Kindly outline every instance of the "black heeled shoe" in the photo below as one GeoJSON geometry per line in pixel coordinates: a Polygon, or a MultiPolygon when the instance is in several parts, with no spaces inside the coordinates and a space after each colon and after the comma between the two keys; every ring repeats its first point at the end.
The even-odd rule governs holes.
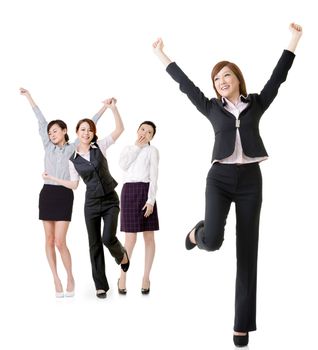
{"type": "Polygon", "coordinates": [[[119,283],[120,279],[118,279],[117,285],[118,289],[118,293],[122,295],[126,295],[127,293],[127,292],[126,288],[121,288],[119,287],[119,283]]]}
{"type": "Polygon", "coordinates": [[[129,268],[130,264],[129,258],[126,250],[125,249],[124,255],[126,255],[128,261],[126,262],[128,263],[122,263],[121,265],[121,269],[125,272],[127,272],[129,268]]]}
{"type": "Polygon", "coordinates": [[[233,341],[236,347],[243,347],[248,345],[249,339],[249,335],[247,332],[246,335],[242,336],[237,335],[233,335],[233,341]]]}
{"type": "Polygon", "coordinates": [[[141,292],[144,296],[145,295],[149,294],[150,290],[150,281],[149,284],[149,288],[141,288],[141,292]]]}
{"type": "Polygon", "coordinates": [[[198,229],[204,225],[204,221],[202,220],[195,225],[187,235],[185,241],[185,246],[187,250],[191,250],[198,244],[191,242],[190,238],[190,234],[194,229],[196,234],[197,229],[198,229]]]}
{"type": "Polygon", "coordinates": [[[96,291],[96,294],[97,298],[104,299],[107,297],[107,294],[105,290],[100,290],[96,291]]]}

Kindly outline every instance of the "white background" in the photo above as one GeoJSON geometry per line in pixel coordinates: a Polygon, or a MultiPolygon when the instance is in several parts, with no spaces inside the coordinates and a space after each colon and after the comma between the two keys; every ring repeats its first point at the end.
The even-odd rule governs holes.
{"type": "MultiPolygon", "coordinates": [[[[1,225],[0,258],[1,280],[0,312],[1,324],[0,349],[7,349],[152,349],[232,349],[235,267],[235,220],[233,207],[229,215],[223,248],[214,254],[196,250],[188,252],[184,249],[184,235],[204,215],[204,194],[206,173],[209,169],[213,142],[213,132],[209,123],[180,92],[152,52],[151,44],[159,35],[164,39],[166,52],[209,97],[214,96],[209,73],[216,61],[228,59],[240,65],[246,80],[248,92],[259,92],[269,77],[282,51],[288,44],[290,37],[288,26],[292,20],[303,25],[304,33],[296,52],[297,56],[286,83],[261,122],[261,131],[270,159],[261,165],[264,179],[264,195],[260,234],[258,293],[258,331],[251,334],[250,349],[303,349],[316,347],[317,283],[317,147],[316,85],[317,81],[317,30],[312,1],[202,1],[97,1],[60,1],[13,0],[0,3],[0,97],[2,146],[1,163],[1,225]],[[25,98],[19,95],[19,86],[28,88],[48,120],[60,118],[68,122],[70,138],[75,138],[74,127],[79,118],[92,116],[100,107],[103,99],[115,95],[126,128],[125,133],[108,152],[110,168],[121,189],[121,172],[118,165],[118,154],[125,145],[134,142],[137,128],[141,121],[148,119],[155,121],[158,130],[153,143],[160,150],[160,171],[158,201],[161,230],[156,234],[157,250],[151,281],[151,294],[146,297],[140,295],[143,262],[143,241],[139,235],[129,274],[126,297],[119,296],[115,287],[120,270],[106,250],[107,274],[111,288],[106,300],[96,300],[91,277],[87,238],[83,215],[84,184],[76,191],[73,218],[68,235],[68,241],[72,256],[76,281],[76,297],[69,300],[55,300],[52,279],[44,252],[44,234],[41,222],[37,220],[38,194],[42,186],[43,152],[35,118],[25,98]]],[[[103,138],[114,127],[111,112],[107,111],[98,125],[98,135],[103,138]]],[[[59,260],[59,270],[64,282],[65,276],[59,260]]],[[[119,238],[124,241],[124,234],[118,231],[119,238]]]]}

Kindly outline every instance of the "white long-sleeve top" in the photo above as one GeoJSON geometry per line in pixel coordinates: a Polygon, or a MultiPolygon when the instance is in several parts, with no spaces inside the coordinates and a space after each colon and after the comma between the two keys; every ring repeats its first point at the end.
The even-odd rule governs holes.
{"type": "Polygon", "coordinates": [[[156,198],[157,187],[158,173],[159,153],[157,149],[153,146],[148,144],[142,147],[139,147],[135,145],[126,146],[121,153],[120,157],[119,162],[120,167],[124,170],[124,174],[123,183],[140,182],[149,183],[149,186],[147,203],[154,205],[156,198]]]}

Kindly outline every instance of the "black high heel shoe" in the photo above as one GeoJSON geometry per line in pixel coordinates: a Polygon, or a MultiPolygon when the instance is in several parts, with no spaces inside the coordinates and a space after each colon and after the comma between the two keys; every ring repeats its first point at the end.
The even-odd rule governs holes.
{"type": "Polygon", "coordinates": [[[130,264],[129,258],[126,250],[125,249],[124,255],[126,255],[127,259],[127,263],[122,263],[121,265],[121,269],[125,272],[127,272],[129,268],[130,264]]]}
{"type": "Polygon", "coordinates": [[[236,347],[243,347],[248,345],[249,339],[249,335],[247,332],[246,335],[242,336],[238,335],[233,335],[233,341],[236,347]]]}
{"type": "Polygon", "coordinates": [[[204,225],[204,221],[202,220],[195,225],[187,235],[185,241],[185,246],[187,250],[191,250],[198,244],[191,242],[190,238],[190,234],[194,229],[196,234],[197,229],[198,229],[204,225]]]}
{"type": "Polygon", "coordinates": [[[145,295],[149,294],[150,290],[150,281],[149,284],[149,288],[141,288],[141,292],[144,296],[145,295]]]}
{"type": "Polygon", "coordinates": [[[107,297],[107,294],[105,290],[97,290],[96,293],[97,298],[104,299],[107,297]]]}
{"type": "Polygon", "coordinates": [[[117,284],[118,289],[118,293],[122,295],[126,295],[127,293],[127,292],[126,288],[120,288],[119,285],[120,278],[119,277],[117,284]]]}

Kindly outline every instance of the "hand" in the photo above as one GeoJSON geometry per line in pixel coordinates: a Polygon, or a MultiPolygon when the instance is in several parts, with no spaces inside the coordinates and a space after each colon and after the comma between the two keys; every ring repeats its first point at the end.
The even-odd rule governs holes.
{"type": "Polygon", "coordinates": [[[146,137],[141,135],[142,136],[139,136],[135,143],[135,145],[141,148],[142,147],[148,143],[149,141],[146,137]]]}
{"type": "Polygon", "coordinates": [[[163,51],[164,44],[162,39],[160,38],[159,38],[152,44],[154,52],[156,53],[160,51],[163,51]]]}
{"type": "Polygon", "coordinates": [[[30,96],[30,94],[28,90],[21,87],[19,90],[20,90],[20,94],[26,96],[30,96]]]}
{"type": "Polygon", "coordinates": [[[299,39],[301,37],[302,33],[302,27],[299,25],[295,23],[291,23],[289,27],[290,30],[292,34],[292,36],[296,38],[297,39],[299,39]]]}
{"type": "Polygon", "coordinates": [[[42,178],[45,180],[50,180],[51,178],[51,176],[45,171],[44,173],[43,171],[42,178]]]}
{"type": "Polygon", "coordinates": [[[148,203],[146,203],[142,210],[146,210],[144,216],[145,217],[147,218],[148,217],[153,213],[153,205],[152,205],[148,203]]]}
{"type": "Polygon", "coordinates": [[[103,105],[108,108],[114,108],[116,106],[117,100],[117,98],[116,100],[114,97],[110,98],[109,98],[101,102],[105,104],[103,105]]]}

